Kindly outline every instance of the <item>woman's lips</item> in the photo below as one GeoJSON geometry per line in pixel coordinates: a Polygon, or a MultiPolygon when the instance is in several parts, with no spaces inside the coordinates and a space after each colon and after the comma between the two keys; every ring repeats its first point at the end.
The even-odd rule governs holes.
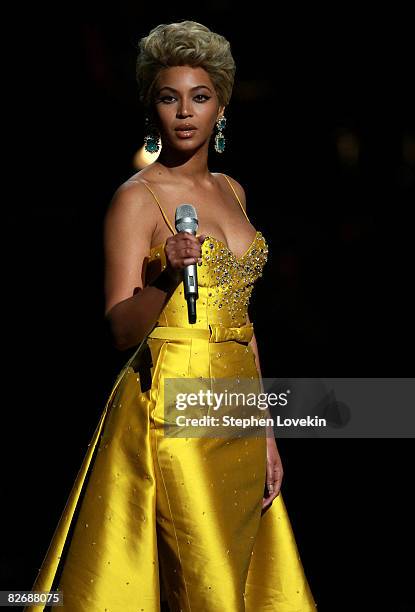
{"type": "Polygon", "coordinates": [[[193,129],[184,129],[176,130],[176,132],[179,138],[189,138],[193,136],[196,131],[196,128],[191,128],[193,129]]]}

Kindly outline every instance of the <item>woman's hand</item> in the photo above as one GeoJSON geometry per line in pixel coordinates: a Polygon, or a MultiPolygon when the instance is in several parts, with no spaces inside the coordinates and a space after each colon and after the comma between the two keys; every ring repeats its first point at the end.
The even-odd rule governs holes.
{"type": "Polygon", "coordinates": [[[262,510],[265,511],[271,506],[272,502],[278,495],[280,491],[283,475],[283,469],[281,459],[274,438],[267,437],[267,466],[266,489],[268,493],[268,497],[265,497],[265,491],[262,506],[262,510]]]}
{"type": "Polygon", "coordinates": [[[180,232],[170,237],[165,241],[165,250],[167,267],[165,268],[173,279],[181,279],[180,271],[187,266],[198,262],[201,258],[201,245],[205,239],[205,235],[195,236],[186,232],[180,232]]]}

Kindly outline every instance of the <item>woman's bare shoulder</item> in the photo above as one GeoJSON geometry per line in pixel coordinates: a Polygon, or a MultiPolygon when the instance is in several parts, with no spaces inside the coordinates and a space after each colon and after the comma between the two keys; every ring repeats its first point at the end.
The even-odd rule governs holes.
{"type": "Polygon", "coordinates": [[[157,205],[155,206],[154,198],[152,194],[146,186],[146,182],[152,184],[148,173],[141,171],[131,176],[117,187],[111,199],[108,209],[108,214],[116,212],[120,213],[122,212],[131,215],[151,217],[157,218],[157,205]]]}
{"type": "Polygon", "coordinates": [[[147,169],[144,169],[136,173],[131,176],[118,186],[113,196],[118,196],[122,194],[126,194],[125,197],[129,195],[132,197],[142,194],[145,195],[149,194],[149,190],[146,187],[146,183],[152,183],[149,173],[143,171],[147,169]]]}
{"type": "Polygon", "coordinates": [[[246,210],[246,194],[244,189],[242,185],[234,178],[226,174],[222,173],[211,173],[217,176],[227,177],[225,178],[221,179],[225,181],[226,181],[226,178],[228,179],[235,190],[245,210],[246,210]]]}

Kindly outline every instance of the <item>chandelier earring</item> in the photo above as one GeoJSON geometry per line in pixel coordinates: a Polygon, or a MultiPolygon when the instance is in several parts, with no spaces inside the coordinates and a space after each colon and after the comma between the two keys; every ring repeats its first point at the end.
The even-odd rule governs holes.
{"type": "Polygon", "coordinates": [[[160,134],[157,128],[150,121],[149,117],[145,117],[145,128],[146,134],[144,138],[144,147],[147,153],[157,153],[160,149],[161,143],[160,134]]]}
{"type": "Polygon", "coordinates": [[[216,125],[218,131],[215,136],[215,142],[214,147],[216,152],[223,153],[225,149],[225,145],[226,141],[223,132],[226,126],[226,118],[223,116],[217,120],[216,125]]]}

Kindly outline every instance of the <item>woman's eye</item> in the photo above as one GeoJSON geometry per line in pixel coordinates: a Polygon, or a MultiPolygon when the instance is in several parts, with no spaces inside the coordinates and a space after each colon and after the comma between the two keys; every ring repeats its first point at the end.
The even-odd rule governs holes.
{"type": "Polygon", "coordinates": [[[166,102],[166,104],[170,104],[175,98],[172,96],[161,96],[163,97],[159,98],[160,102],[166,102]]]}
{"type": "Polygon", "coordinates": [[[203,102],[209,99],[209,96],[202,94],[198,94],[198,95],[194,97],[199,100],[196,101],[203,102]]]}

